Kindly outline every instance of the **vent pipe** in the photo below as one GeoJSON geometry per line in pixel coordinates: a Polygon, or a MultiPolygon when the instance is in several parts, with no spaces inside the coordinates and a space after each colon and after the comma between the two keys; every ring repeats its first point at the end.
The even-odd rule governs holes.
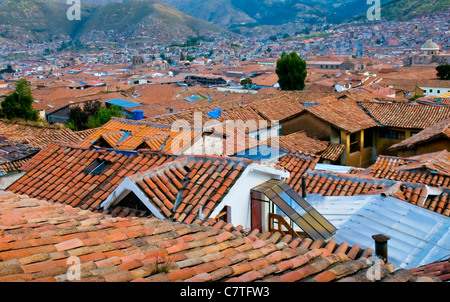
{"type": "Polygon", "coordinates": [[[375,242],[375,252],[376,256],[382,259],[386,263],[388,263],[388,243],[387,243],[391,238],[388,236],[382,234],[378,234],[372,236],[375,242]]]}
{"type": "Polygon", "coordinates": [[[302,184],[301,182],[302,188],[302,198],[306,200],[307,195],[306,192],[306,178],[304,177],[302,177],[302,184]]]}

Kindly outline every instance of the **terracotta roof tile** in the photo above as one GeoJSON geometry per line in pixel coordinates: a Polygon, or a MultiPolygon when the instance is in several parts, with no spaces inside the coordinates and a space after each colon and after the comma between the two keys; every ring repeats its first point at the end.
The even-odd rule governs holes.
{"type": "MultiPolygon", "coordinates": [[[[214,224],[218,227],[182,224],[151,218],[116,218],[100,213],[94,214],[88,211],[26,197],[21,197],[11,192],[0,192],[0,242],[5,242],[0,251],[0,281],[67,281],[66,272],[70,265],[67,261],[71,255],[80,255],[82,281],[118,282],[139,281],[165,282],[170,281],[234,281],[243,282],[266,281],[288,281],[309,280],[322,281],[343,280],[347,278],[364,279],[364,271],[369,265],[367,259],[361,256],[370,256],[371,252],[362,251],[356,246],[340,245],[304,239],[300,248],[297,240],[277,234],[253,232],[243,234],[227,224],[214,224]],[[66,223],[53,224],[52,237],[42,237],[43,233],[35,227],[46,225],[51,219],[60,219],[66,223]],[[132,237],[122,236],[120,241],[108,243],[107,237],[124,234],[127,232],[135,233],[132,237]],[[11,220],[11,217],[24,217],[20,220],[11,220]],[[294,247],[289,247],[294,240],[298,243],[294,247]],[[39,217],[42,221],[38,222],[35,217],[39,217]],[[43,242],[43,238],[51,238],[43,242]]],[[[382,277],[389,281],[415,281],[414,279],[406,280],[403,272],[394,273],[391,265],[382,265],[382,277]]]]}
{"type": "Polygon", "coordinates": [[[169,156],[151,153],[133,153],[126,155],[113,156],[110,161],[102,163],[102,159],[107,155],[116,154],[115,151],[91,150],[77,147],[63,146],[52,144],[37,154],[24,168],[27,174],[12,185],[9,189],[21,193],[26,193],[33,197],[43,198],[89,209],[93,209],[106,199],[132,169],[139,171],[142,167],[136,159],[145,157],[154,160],[159,164],[173,159],[169,156]],[[86,169],[94,170],[100,164],[111,167],[98,171],[99,175],[92,175],[86,169]],[[61,185],[51,185],[52,181],[62,181],[61,185]],[[33,181],[27,181],[31,176],[33,181]]]}
{"type": "Polygon", "coordinates": [[[450,117],[450,106],[438,106],[419,104],[389,103],[364,102],[359,105],[381,125],[387,127],[407,128],[414,129],[424,129],[450,117]]]}
{"type": "Polygon", "coordinates": [[[361,109],[355,101],[351,100],[339,100],[335,99],[323,104],[304,109],[308,112],[320,119],[333,125],[338,128],[346,131],[352,133],[362,130],[374,127],[378,125],[372,118],[361,109]]]}

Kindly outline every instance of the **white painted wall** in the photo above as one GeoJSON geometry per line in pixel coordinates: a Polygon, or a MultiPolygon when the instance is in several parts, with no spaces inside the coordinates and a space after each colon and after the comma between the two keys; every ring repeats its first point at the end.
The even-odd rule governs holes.
{"type": "Polygon", "coordinates": [[[231,206],[231,223],[236,226],[241,225],[245,228],[251,228],[251,189],[273,178],[275,179],[286,178],[290,177],[290,173],[270,167],[252,163],[247,167],[222,201],[211,214],[210,217],[215,217],[222,211],[225,206],[231,206]]]}
{"type": "Polygon", "coordinates": [[[450,90],[449,88],[445,88],[427,87],[418,87],[423,90],[424,90],[424,95],[427,96],[439,96],[446,93],[450,92],[450,90]]]}

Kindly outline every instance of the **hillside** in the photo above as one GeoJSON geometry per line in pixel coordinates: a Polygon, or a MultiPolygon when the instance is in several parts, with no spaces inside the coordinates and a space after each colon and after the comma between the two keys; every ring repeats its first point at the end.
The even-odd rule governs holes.
{"type": "MultiPolygon", "coordinates": [[[[22,40],[26,41],[45,40],[57,37],[66,37],[72,35],[82,23],[82,21],[69,21],[67,18],[67,12],[68,6],[63,2],[55,0],[2,0],[0,3],[0,36],[7,39],[22,40]]],[[[82,20],[88,18],[96,8],[94,5],[86,3],[82,7],[82,20]]]]}
{"type": "Polygon", "coordinates": [[[190,34],[195,36],[213,32],[221,32],[223,30],[213,24],[200,20],[181,12],[170,6],[157,0],[134,0],[121,3],[112,3],[99,8],[80,29],[80,34],[86,34],[93,31],[113,31],[119,34],[124,33],[135,35],[141,33],[148,36],[161,38],[161,36],[166,36],[171,33],[176,33],[184,36],[183,43],[190,34]]]}
{"type": "Polygon", "coordinates": [[[360,14],[369,7],[365,5],[360,5],[360,0],[348,0],[336,1],[314,0],[224,0],[161,0],[186,13],[190,14],[198,18],[206,20],[218,25],[228,28],[246,24],[250,25],[276,25],[291,22],[305,22],[310,23],[320,21],[325,21],[335,23],[341,22],[356,15],[360,14]]]}
{"type": "Polygon", "coordinates": [[[382,6],[381,10],[382,18],[389,20],[407,21],[424,14],[428,14],[440,11],[441,10],[450,8],[450,0],[435,0],[431,1],[411,0],[392,0],[392,1],[382,6]]]}
{"type": "Polygon", "coordinates": [[[22,39],[26,41],[43,41],[57,37],[88,38],[93,36],[98,37],[120,35],[124,35],[128,38],[143,36],[165,42],[170,41],[184,42],[187,36],[196,36],[211,33],[220,33],[225,31],[219,27],[181,12],[170,6],[158,0],[133,0],[124,2],[112,0],[89,0],[90,3],[82,2],[82,10],[81,21],[68,21],[67,16],[67,11],[70,6],[64,1],[56,0],[0,0],[0,37],[17,40],[22,39]]]}
{"type": "Polygon", "coordinates": [[[231,0],[213,0],[203,1],[199,0],[195,1],[177,0],[162,0],[166,3],[188,14],[215,24],[222,27],[226,28],[233,24],[254,23],[257,21],[250,17],[245,13],[231,4],[231,0]]]}

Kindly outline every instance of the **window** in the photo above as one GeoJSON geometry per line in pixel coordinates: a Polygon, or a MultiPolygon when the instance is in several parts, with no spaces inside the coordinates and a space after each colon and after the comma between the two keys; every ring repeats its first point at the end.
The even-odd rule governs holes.
{"type": "Polygon", "coordinates": [[[83,172],[87,174],[95,175],[99,175],[108,165],[109,164],[105,161],[96,159],[93,163],[88,166],[83,172]]]}
{"type": "Polygon", "coordinates": [[[437,90],[438,95],[440,92],[440,90],[437,90]]]}
{"type": "Polygon", "coordinates": [[[373,134],[372,130],[368,130],[368,129],[364,131],[364,148],[368,148],[373,146],[373,134]]]}
{"type": "Polygon", "coordinates": [[[396,139],[400,140],[404,140],[405,138],[405,133],[404,131],[400,131],[387,129],[383,129],[381,130],[380,131],[380,138],[396,139]]]}
{"type": "Polygon", "coordinates": [[[360,137],[361,137],[360,133],[354,133],[350,135],[350,153],[352,153],[360,151],[360,137]]]}

